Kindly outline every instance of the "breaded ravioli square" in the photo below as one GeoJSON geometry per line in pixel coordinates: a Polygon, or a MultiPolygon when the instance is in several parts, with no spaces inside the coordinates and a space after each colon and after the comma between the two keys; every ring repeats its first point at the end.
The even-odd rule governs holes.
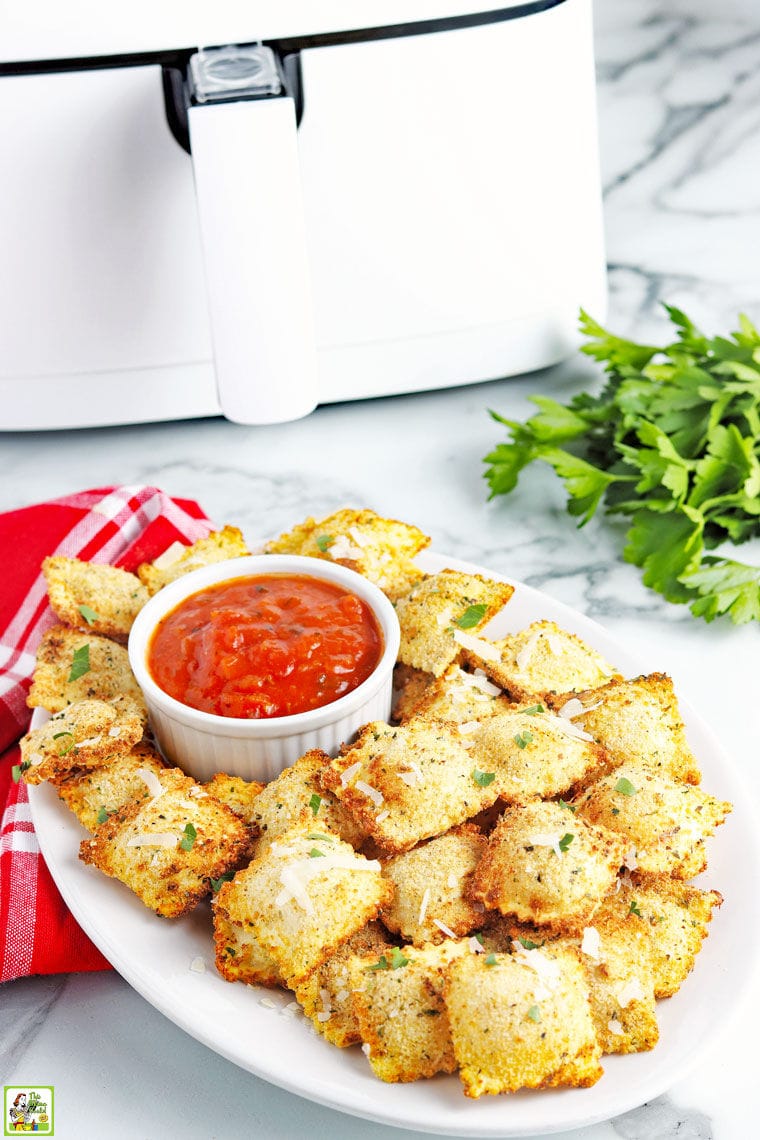
{"type": "Polygon", "coordinates": [[[138,709],[129,698],[122,698],[112,702],[94,699],[78,701],[55,714],[43,725],[31,731],[20,740],[21,769],[28,784],[38,784],[44,781],[61,779],[77,768],[92,768],[129,751],[143,737],[143,723],[138,709]]]}
{"type": "Polygon", "coordinates": [[[432,674],[397,662],[394,668],[393,679],[394,696],[393,700],[392,721],[397,724],[411,718],[414,709],[422,697],[425,691],[434,679],[432,674]]]}
{"type": "Polygon", "coordinates": [[[531,799],[553,797],[567,792],[575,783],[608,770],[609,760],[604,750],[567,719],[553,715],[542,703],[501,713],[483,722],[471,738],[470,752],[478,768],[494,774],[496,787],[501,798],[509,802],[526,802],[531,799]]]}
{"type": "Polygon", "coordinates": [[[651,943],[655,998],[667,998],[676,993],[694,966],[697,955],[707,934],[713,908],[722,904],[722,896],[718,891],[699,889],[665,875],[649,875],[637,872],[621,879],[619,891],[611,893],[601,911],[631,916],[647,931],[651,943]]]}
{"type": "Polygon", "coordinates": [[[603,684],[616,674],[614,667],[599,653],[577,636],[564,630],[552,621],[538,620],[516,633],[490,643],[497,652],[489,651],[486,655],[477,647],[466,650],[463,658],[472,666],[481,668],[515,700],[525,700],[553,693],[580,690],[603,684]]]}
{"type": "Polygon", "coordinates": [[[111,758],[104,765],[87,770],[76,769],[60,781],[54,781],[60,798],[88,831],[92,832],[110,816],[129,803],[137,803],[147,800],[153,793],[150,772],[157,778],[163,771],[165,766],[158,752],[147,742],[141,741],[125,754],[111,758]]]}
{"type": "Polygon", "coordinates": [[[592,1013],[598,1039],[604,1053],[628,1053],[651,1050],[656,1045],[659,1035],[656,1011],[652,943],[648,933],[633,915],[613,914],[601,908],[574,944],[578,947],[589,987],[592,1013]]]}
{"type": "Polygon", "coordinates": [[[438,946],[393,948],[389,953],[353,958],[351,965],[352,993],[353,1006],[362,1040],[368,1048],[367,1056],[374,1073],[385,1082],[407,1082],[430,1077],[440,1072],[452,1073],[456,1068],[447,1013],[443,998],[445,976],[451,961],[471,952],[467,943],[448,941],[438,946]]]}
{"type": "Polygon", "coordinates": [[[328,754],[315,748],[305,754],[266,785],[252,806],[251,820],[257,827],[260,834],[260,847],[299,824],[309,825],[316,831],[325,829],[355,847],[360,846],[365,836],[364,830],[337,800],[320,785],[319,776],[330,759],[328,754]]]}
{"type": "Polygon", "coordinates": [[[506,915],[561,933],[576,933],[586,925],[614,883],[625,856],[626,844],[612,832],[589,824],[566,808],[552,802],[534,802],[524,805],[508,805],[491,835],[488,847],[471,880],[470,891],[473,898],[506,915]]]}
{"type": "Polygon", "coordinates": [[[92,633],[86,633],[58,625],[45,632],[37,651],[33,681],[27,700],[28,707],[41,707],[53,713],[61,711],[73,702],[89,698],[111,700],[122,695],[130,695],[144,710],[144,698],[130,667],[127,649],[111,639],[92,633]]]}
{"type": "Polygon", "coordinates": [[[700,783],[700,773],[697,761],[688,743],[672,681],[666,674],[655,673],[630,680],[618,679],[588,691],[557,698],[555,703],[580,726],[602,745],[617,763],[634,763],[671,778],[695,784],[700,783]]]}
{"type": "Polygon", "coordinates": [[[440,677],[433,679],[420,694],[414,704],[405,700],[399,708],[407,714],[398,719],[409,719],[413,716],[424,717],[429,720],[442,720],[458,723],[476,722],[495,716],[512,708],[514,703],[503,692],[501,688],[490,681],[482,670],[467,672],[456,664],[451,664],[440,677]]]}
{"type": "Polygon", "coordinates": [[[178,917],[186,913],[212,891],[212,881],[237,868],[249,855],[253,843],[249,829],[231,810],[206,793],[200,785],[176,768],[164,770],[157,778],[162,790],[153,795],[149,801],[125,806],[98,827],[93,838],[82,841],[79,858],[123,883],[137,895],[145,905],[164,917],[178,917]]]}
{"type": "MultiPolygon", "coordinates": [[[[256,810],[256,802],[265,785],[256,781],[248,781],[236,776],[231,776],[223,772],[219,772],[203,784],[204,789],[221,802],[225,804],[250,826],[254,824],[254,818],[256,810]]],[[[254,827],[254,831],[258,832],[258,828],[254,827]]]]}
{"type": "Polygon", "coordinates": [[[599,1047],[591,1014],[587,982],[576,952],[569,948],[548,946],[512,953],[466,954],[450,964],[444,991],[454,1050],[465,1094],[470,1097],[560,1086],[590,1087],[602,1076],[599,1047]]]}
{"type": "Polygon", "coordinates": [[[192,570],[221,561],[247,555],[249,551],[241,532],[237,527],[226,525],[219,531],[212,531],[205,537],[188,546],[176,543],[151,563],[143,563],[138,567],[137,574],[151,596],[166,585],[192,570]]]}
{"type": "Polygon", "coordinates": [[[464,824],[440,836],[430,839],[408,852],[388,859],[383,866],[383,875],[394,884],[394,893],[391,902],[383,908],[381,917],[388,929],[402,936],[404,941],[420,946],[428,942],[438,943],[452,936],[461,937],[479,929],[486,921],[484,908],[467,897],[465,888],[487,845],[487,840],[473,824],[464,824]]]}
{"type": "Polygon", "coordinates": [[[628,856],[626,865],[632,870],[638,868],[645,872],[671,874],[678,879],[689,880],[706,868],[705,840],[725,819],[733,807],[730,803],[718,800],[694,785],[659,775],[637,765],[626,763],[592,784],[575,799],[577,815],[590,823],[602,826],[619,835],[625,842],[628,856]]]}
{"type": "Polygon", "coordinates": [[[62,624],[76,628],[88,629],[95,633],[125,641],[137,614],[148,599],[147,589],[134,574],[112,566],[87,562],[62,556],[55,556],[44,559],[42,569],[47,582],[49,603],[62,624]]]}
{"type": "Polygon", "coordinates": [[[411,561],[431,540],[418,528],[397,520],[384,518],[369,509],[360,510],[344,508],[318,521],[310,518],[266,545],[267,553],[296,554],[338,562],[372,580],[392,601],[406,593],[422,576],[422,571],[411,561]]]}
{"type": "Polygon", "coordinates": [[[426,577],[395,603],[401,629],[399,660],[403,663],[428,672],[439,677],[488,622],[511,598],[515,588],[504,582],[451,569],[446,569],[426,577]]]}
{"type": "Polygon", "coordinates": [[[471,757],[462,742],[456,725],[416,719],[396,728],[379,721],[364,726],[354,744],[322,769],[321,785],[333,793],[379,846],[389,853],[399,853],[466,820],[494,802],[498,796],[494,788],[478,781],[471,757]]]}
{"type": "Polygon", "coordinates": [[[220,975],[229,982],[239,981],[248,984],[258,984],[273,988],[284,984],[282,976],[274,959],[261,945],[248,927],[231,921],[223,907],[216,904],[213,911],[213,920],[215,955],[215,965],[220,975]]]}
{"type": "Polygon", "coordinates": [[[350,975],[350,961],[356,955],[373,955],[374,961],[393,950],[382,923],[372,921],[349,938],[294,991],[306,1015],[320,1034],[333,1044],[341,1048],[360,1043],[362,1039],[352,1000],[352,983],[350,975]]]}
{"type": "Polygon", "coordinates": [[[301,825],[287,831],[266,847],[233,881],[222,886],[217,902],[231,921],[251,931],[260,945],[275,960],[287,986],[293,988],[300,984],[346,940],[375,916],[392,891],[391,885],[380,876],[380,863],[366,859],[335,835],[324,830],[301,825]]]}

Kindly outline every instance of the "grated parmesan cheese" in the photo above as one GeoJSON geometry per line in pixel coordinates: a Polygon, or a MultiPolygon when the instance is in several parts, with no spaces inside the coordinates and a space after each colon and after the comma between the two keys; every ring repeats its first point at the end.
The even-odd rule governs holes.
{"type": "Polygon", "coordinates": [[[453,939],[457,938],[456,933],[449,927],[441,921],[435,918],[432,919],[433,924],[447,936],[453,939]]]}
{"type": "Polygon", "coordinates": [[[502,689],[488,679],[482,670],[476,670],[473,674],[462,672],[462,681],[467,686],[478,690],[489,696],[497,696],[502,693],[502,689]]]}
{"type": "Polygon", "coordinates": [[[556,960],[548,958],[541,950],[536,948],[528,950],[520,942],[515,940],[512,944],[515,950],[514,957],[516,961],[534,971],[538,976],[540,983],[534,990],[536,1000],[542,1000],[549,997],[558,987],[561,975],[560,965],[556,960]]]}
{"type": "Polygon", "coordinates": [[[205,959],[201,956],[196,956],[191,962],[189,967],[190,971],[197,973],[205,973],[206,969],[206,964],[205,959]]]}
{"type": "Polygon", "coordinates": [[[418,919],[418,924],[422,925],[424,921],[430,899],[430,889],[426,888],[422,897],[418,919]]]}
{"type": "Polygon", "coordinates": [[[633,845],[626,854],[624,861],[624,865],[628,871],[634,871],[638,868],[637,850],[633,845]]]}
{"type": "Polygon", "coordinates": [[[348,527],[348,533],[358,547],[363,548],[372,545],[372,538],[363,532],[356,526],[348,527]]]}
{"type": "Polygon", "coordinates": [[[175,564],[182,556],[189,547],[176,540],[160,555],[153,561],[153,567],[159,570],[163,570],[175,564]]]}
{"type": "Polygon", "coordinates": [[[589,957],[596,961],[597,963],[601,961],[601,951],[599,931],[594,927],[584,927],[581,947],[581,951],[589,957]]]}
{"type": "Polygon", "coordinates": [[[347,535],[337,535],[328,548],[328,553],[333,560],[345,560],[356,561],[362,559],[362,551],[361,547],[351,543],[347,535]]]}
{"type": "Polygon", "coordinates": [[[126,847],[135,847],[148,846],[165,848],[176,847],[179,841],[179,836],[175,834],[162,832],[138,832],[127,840],[126,847]]]}
{"type": "Polygon", "coordinates": [[[528,641],[519,652],[515,655],[515,662],[519,672],[525,672],[534,654],[540,636],[537,632],[532,634],[528,641]]]}
{"type": "Polygon", "coordinates": [[[313,904],[306,888],[313,878],[329,870],[338,869],[370,871],[380,871],[381,866],[378,860],[365,860],[354,855],[334,852],[329,852],[318,858],[307,857],[297,860],[282,869],[279,877],[284,889],[275,898],[276,905],[282,908],[293,900],[310,915],[315,914],[313,904]]]}
{"type": "Polygon", "coordinates": [[[359,791],[368,797],[377,807],[381,806],[384,801],[384,797],[380,791],[362,780],[357,780],[354,785],[355,790],[359,791]]]}
{"type": "Polygon", "coordinates": [[[634,1001],[642,1000],[645,996],[640,982],[638,978],[634,978],[617,990],[617,1000],[620,1007],[624,1009],[634,1001]]]}
{"type": "Polygon", "coordinates": [[[557,856],[562,856],[562,851],[559,845],[561,837],[558,831],[557,833],[550,833],[538,834],[528,837],[528,843],[535,847],[548,847],[552,848],[557,856]]]}
{"type": "Polygon", "coordinates": [[[264,1007],[270,1009],[274,1009],[278,1008],[277,1003],[270,998],[265,996],[259,999],[259,1004],[264,1007]]]}
{"type": "Polygon", "coordinates": [[[464,648],[476,654],[483,659],[496,662],[501,660],[501,653],[498,647],[490,642],[467,633],[459,629],[454,629],[452,635],[455,641],[464,648]]]}
{"type": "Polygon", "coordinates": [[[136,773],[147,787],[151,795],[151,803],[164,794],[165,789],[154,772],[146,768],[138,768],[136,773]]]}
{"type": "Polygon", "coordinates": [[[348,785],[353,778],[361,769],[362,765],[360,761],[357,761],[342,772],[340,778],[341,785],[344,789],[348,785]]]}

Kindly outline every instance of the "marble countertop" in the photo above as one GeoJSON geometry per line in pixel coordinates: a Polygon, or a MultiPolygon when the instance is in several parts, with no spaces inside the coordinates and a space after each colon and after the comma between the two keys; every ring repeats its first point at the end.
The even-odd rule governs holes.
{"type": "MultiPolygon", "coordinates": [[[[703,624],[644,589],[636,570],[621,561],[622,529],[614,520],[596,519],[579,532],[567,517],[561,489],[547,470],[528,471],[514,495],[488,503],[481,459],[501,436],[485,409],[520,418],[529,413],[528,396],[537,391],[565,398],[595,374],[589,362],[574,360],[536,376],[458,389],[321,408],[305,420],[276,427],[244,428],[219,420],[1,437],[0,511],[83,488],[114,483],[148,483],[199,501],[216,522],[238,524],[250,538],[280,531],[307,514],[321,515],[349,502],[414,522],[432,536],[434,549],[469,559],[531,584],[596,619],[644,660],[672,675],[678,691],[710,721],[745,777],[750,801],[760,799],[760,721],[757,682],[758,629],[703,624]]],[[[610,279],[610,326],[645,339],[664,331],[660,300],[681,305],[711,332],[728,329],[740,310],[760,320],[760,66],[760,13],[751,1],[617,0],[596,12],[601,152],[610,279]]],[[[101,974],[19,980],[0,989],[0,1043],[3,1084],[37,1081],[56,1085],[62,1139],[94,1130],[111,1140],[175,1136],[206,1140],[238,1132],[270,1139],[330,1135],[336,1140],[399,1140],[414,1133],[348,1117],[270,1086],[209,1051],[156,1012],[115,974],[101,974]]],[[[756,1027],[760,1001],[757,988],[747,995],[732,1033],[707,1045],[702,1061],[664,1096],[608,1122],[565,1134],[567,1140],[742,1140],[756,1132],[756,1027]]]]}

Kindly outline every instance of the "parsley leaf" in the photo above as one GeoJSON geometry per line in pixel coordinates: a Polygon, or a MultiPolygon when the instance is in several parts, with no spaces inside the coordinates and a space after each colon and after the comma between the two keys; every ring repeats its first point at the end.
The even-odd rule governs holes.
{"type": "Polygon", "coordinates": [[[537,715],[545,711],[543,704],[536,704],[527,708],[520,710],[523,714],[532,716],[537,715]]]}
{"type": "Polygon", "coordinates": [[[619,793],[626,796],[632,796],[636,794],[637,789],[630,780],[625,777],[620,777],[616,782],[614,790],[619,793]]]}
{"type": "Polygon", "coordinates": [[[572,833],[565,833],[560,839],[558,845],[561,852],[566,852],[573,841],[575,837],[572,833]]]}
{"type": "Polygon", "coordinates": [[[179,845],[181,849],[187,852],[192,850],[197,837],[197,832],[192,823],[187,823],[183,832],[183,836],[180,841],[179,845]]]}
{"type": "Polygon", "coordinates": [[[106,822],[109,817],[109,812],[102,805],[98,812],[96,820],[97,824],[102,824],[106,822]]]}
{"type": "Polygon", "coordinates": [[[490,967],[498,965],[498,960],[495,953],[489,953],[484,959],[485,965],[490,967]]]}
{"type": "Polygon", "coordinates": [[[579,328],[587,339],[581,350],[604,367],[605,380],[600,392],[580,391],[566,405],[539,395],[531,399],[538,410],[522,423],[490,411],[492,418],[507,429],[508,440],[498,444],[485,459],[490,498],[513,491],[524,468],[539,460],[549,465],[566,486],[568,511],[582,526],[600,509],[626,517],[628,526],[622,557],[642,570],[643,583],[672,603],[689,605],[693,614],[709,622],[724,615],[737,624],[760,620],[760,567],[733,560],[720,547],[760,537],[760,332],[744,315],[739,317],[739,329],[727,336],[706,337],[680,309],[665,305],[674,333],[662,346],[642,344],[611,334],[582,310],[579,328]]]}
{"type": "Polygon", "coordinates": [[[522,947],[527,950],[537,949],[542,947],[545,943],[537,943],[528,938],[518,936],[518,940],[522,947]]]}
{"type": "Polygon", "coordinates": [[[89,625],[91,625],[95,622],[100,620],[100,615],[87,604],[82,604],[77,607],[80,614],[89,625]]]}
{"type": "Polygon", "coordinates": [[[316,817],[319,811],[323,799],[317,793],[313,793],[310,798],[309,802],[309,806],[314,817],[316,817]]]}
{"type": "Polygon", "coordinates": [[[482,787],[486,787],[492,783],[495,779],[496,773],[481,771],[476,768],[474,768],[472,772],[472,776],[476,784],[482,787]]]}
{"type": "Polygon", "coordinates": [[[465,611],[453,622],[457,627],[463,630],[471,629],[477,626],[481,622],[487,611],[487,605],[483,603],[469,605],[465,611]]]}
{"type": "Polygon", "coordinates": [[[538,1024],[541,1020],[541,1015],[539,1006],[534,1004],[528,1009],[527,1014],[528,1019],[538,1024]]]}
{"type": "Polygon", "coordinates": [[[327,534],[323,534],[315,537],[315,542],[318,548],[322,553],[326,553],[328,549],[334,542],[334,536],[327,534]]]}
{"type": "Polygon", "coordinates": [[[533,740],[533,735],[529,730],[525,730],[524,732],[518,733],[513,737],[514,741],[521,750],[525,749],[533,740]]]}
{"type": "Polygon", "coordinates": [[[629,908],[629,913],[642,917],[642,913],[635,899],[631,900],[629,908]]]}
{"type": "Polygon", "coordinates": [[[214,894],[218,893],[224,883],[232,880],[236,872],[232,870],[224,873],[217,878],[212,878],[209,880],[214,894]]]}
{"type": "Polygon", "coordinates": [[[312,848],[309,852],[309,857],[311,858],[326,857],[324,852],[321,851],[317,848],[312,848]]]}
{"type": "Polygon", "coordinates": [[[68,681],[71,682],[75,681],[90,671],[90,649],[89,642],[74,651],[68,681]]]}

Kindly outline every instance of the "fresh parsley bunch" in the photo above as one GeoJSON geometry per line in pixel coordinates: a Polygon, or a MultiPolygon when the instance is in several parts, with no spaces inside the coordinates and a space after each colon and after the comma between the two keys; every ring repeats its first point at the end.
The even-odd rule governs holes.
{"type": "Polygon", "coordinates": [[[640,344],[610,334],[582,310],[580,328],[588,340],[581,350],[603,364],[608,378],[599,396],[582,391],[566,405],[541,396],[531,397],[540,411],[523,423],[489,413],[509,429],[509,442],[498,444],[486,458],[490,498],[514,490],[521,470],[535,459],[548,463],[563,481],[569,496],[566,509],[584,526],[602,502],[605,510],[631,519],[623,558],[643,569],[643,582],[672,602],[690,604],[691,612],[709,621],[725,613],[737,624],[760,619],[760,568],[707,552],[731,543],[740,544],[760,534],[760,333],[744,315],[739,318],[739,330],[728,337],[707,338],[679,309],[665,305],[678,339],[663,347],[640,344]]]}

